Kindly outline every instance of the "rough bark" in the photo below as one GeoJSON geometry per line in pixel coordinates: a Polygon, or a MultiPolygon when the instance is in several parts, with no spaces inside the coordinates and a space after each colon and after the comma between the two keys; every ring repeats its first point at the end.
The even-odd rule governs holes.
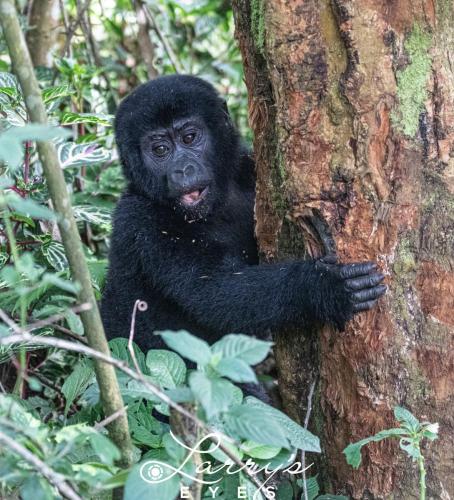
{"type": "Polygon", "coordinates": [[[29,29],[27,33],[27,43],[32,61],[34,66],[52,67],[52,49],[54,49],[57,41],[60,11],[58,0],[32,0],[30,8],[28,21],[29,29]]]}
{"type": "Polygon", "coordinates": [[[324,441],[325,485],[328,490],[347,493],[354,498],[389,498],[408,499],[417,497],[417,469],[399,450],[396,443],[387,441],[369,446],[363,453],[363,464],[357,472],[348,466],[341,452],[347,444],[395,425],[391,409],[399,403],[420,418],[441,423],[440,439],[423,450],[427,456],[429,498],[447,498],[454,493],[454,336],[454,75],[451,63],[454,56],[454,9],[453,2],[345,0],[234,0],[238,41],[243,55],[258,178],[256,208],[258,242],[265,260],[319,255],[334,247],[343,261],[377,260],[388,277],[389,292],[373,312],[355,317],[343,334],[327,328],[319,332],[278,332],[276,354],[280,375],[280,387],[287,412],[304,421],[307,393],[312,380],[319,379],[312,425],[324,441]]]}

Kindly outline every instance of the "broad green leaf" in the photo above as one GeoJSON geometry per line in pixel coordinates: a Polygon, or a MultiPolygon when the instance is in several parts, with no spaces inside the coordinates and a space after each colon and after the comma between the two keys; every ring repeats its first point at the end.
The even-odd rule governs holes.
{"type": "Polygon", "coordinates": [[[394,415],[396,419],[401,423],[407,424],[408,428],[415,431],[419,429],[420,424],[419,420],[409,411],[403,407],[396,406],[394,409],[394,415]]]}
{"type": "MultiPolygon", "coordinates": [[[[125,386],[121,386],[121,392],[126,402],[130,400],[146,399],[155,403],[161,403],[161,399],[157,395],[141,382],[136,380],[130,380],[125,386]]],[[[155,382],[151,378],[145,375],[145,379],[155,386],[155,382]]]]}
{"type": "Polygon", "coordinates": [[[260,340],[253,337],[241,334],[230,334],[225,336],[212,346],[212,351],[215,353],[221,353],[223,358],[236,358],[242,360],[251,366],[259,363],[265,359],[269,352],[273,343],[271,342],[260,340]]]}
{"type": "Polygon", "coordinates": [[[168,467],[163,462],[152,460],[146,460],[133,467],[127,479],[125,486],[123,500],[139,500],[162,499],[170,500],[176,498],[180,489],[180,482],[179,475],[173,472],[174,467],[168,467]]]}
{"type": "MultiPolygon", "coordinates": [[[[317,476],[313,476],[306,479],[306,487],[308,498],[308,500],[313,500],[317,498],[318,498],[319,490],[319,486],[317,478],[317,476]]],[[[303,479],[297,483],[300,484],[301,482],[301,487],[304,488],[304,480],[303,479]]],[[[304,500],[304,493],[301,497],[301,500],[304,500]]]]}
{"type": "Polygon", "coordinates": [[[415,461],[421,458],[421,453],[419,447],[417,443],[407,438],[404,438],[399,441],[399,445],[402,450],[404,451],[415,461]]]}
{"type": "Polygon", "coordinates": [[[49,220],[56,220],[57,216],[58,215],[45,206],[38,203],[29,198],[23,198],[12,192],[8,192],[2,197],[0,197],[0,203],[7,206],[24,215],[35,218],[49,220]]]}
{"type": "Polygon", "coordinates": [[[182,331],[174,332],[167,331],[156,333],[161,336],[164,341],[169,348],[175,351],[183,357],[195,362],[202,366],[209,364],[212,355],[211,350],[207,342],[204,341],[186,331],[180,330],[182,331]]]}
{"type": "Polygon", "coordinates": [[[264,412],[261,408],[244,404],[235,406],[228,411],[223,417],[225,426],[231,435],[244,439],[251,440],[261,444],[269,445],[279,447],[290,448],[290,444],[287,438],[285,428],[277,421],[264,412]]]}
{"type": "Polygon", "coordinates": [[[159,350],[157,349],[148,351],[146,358],[146,363],[150,377],[156,383],[162,387],[167,388],[174,388],[184,383],[186,376],[186,365],[179,355],[173,352],[165,350],[159,350]]]}
{"type": "Polygon", "coordinates": [[[246,383],[250,382],[257,383],[257,379],[255,374],[251,367],[247,363],[241,359],[229,358],[224,358],[215,366],[215,370],[221,375],[230,379],[236,382],[242,383],[246,383]]]}
{"type": "Polygon", "coordinates": [[[44,441],[47,437],[50,429],[45,426],[27,410],[24,404],[19,401],[13,395],[0,394],[0,416],[10,419],[17,427],[21,429],[24,434],[38,441],[44,441]]]}
{"type": "MultiPolygon", "coordinates": [[[[276,493],[276,500],[294,500],[294,492],[292,484],[289,480],[285,479],[278,484],[278,487],[276,493]]],[[[303,496],[301,500],[304,500],[303,496]]]]}
{"type": "MultiPolygon", "coordinates": [[[[128,349],[128,339],[118,337],[120,338],[115,338],[109,341],[109,346],[112,353],[112,356],[118,359],[126,361],[129,367],[135,368],[133,360],[130,353],[128,349]]],[[[144,354],[137,345],[133,341],[133,347],[136,360],[142,373],[148,373],[144,354]]]]}
{"type": "Polygon", "coordinates": [[[394,428],[382,431],[381,431],[373,436],[363,439],[355,443],[349,444],[343,451],[346,457],[347,463],[354,467],[354,468],[358,468],[361,463],[361,448],[371,442],[376,442],[380,441],[389,437],[399,437],[408,435],[407,431],[402,428],[394,428]]]}
{"type": "Polygon", "coordinates": [[[233,404],[235,396],[235,387],[227,380],[219,378],[209,378],[205,373],[198,371],[193,371],[189,377],[189,385],[195,397],[201,404],[206,414],[208,419],[228,409],[231,404],[233,404]]]}
{"type": "Polygon", "coordinates": [[[281,427],[288,440],[293,447],[307,451],[319,453],[321,452],[319,438],[314,435],[306,429],[288,417],[287,415],[280,411],[253,397],[247,397],[245,402],[248,406],[253,407],[260,411],[268,418],[277,422],[281,427]]]}
{"type": "Polygon", "coordinates": [[[253,441],[248,440],[241,444],[241,450],[250,457],[262,459],[270,459],[276,456],[280,451],[281,447],[272,446],[260,444],[253,441]]]}
{"type": "Polygon", "coordinates": [[[90,361],[83,360],[77,364],[72,372],[65,380],[62,386],[62,392],[66,399],[66,402],[64,412],[66,416],[69,409],[74,401],[84,392],[94,375],[94,370],[90,361]]]}

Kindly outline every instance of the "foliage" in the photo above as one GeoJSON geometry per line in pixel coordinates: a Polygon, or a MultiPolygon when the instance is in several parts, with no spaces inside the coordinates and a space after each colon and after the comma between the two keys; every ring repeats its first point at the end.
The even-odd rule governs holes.
{"type": "MultiPolygon", "coordinates": [[[[147,77],[140,46],[137,41],[138,25],[134,5],[118,0],[107,5],[91,1],[83,24],[77,2],[64,2],[65,16],[61,19],[66,34],[54,49],[53,68],[36,68],[49,118],[49,127],[30,124],[24,101],[0,36],[0,308],[19,325],[32,328],[35,335],[69,336],[83,342],[84,328],[74,308],[78,284],[72,281],[38,154],[36,142],[47,140],[54,142],[72,201],[96,295],[100,298],[105,277],[112,211],[125,185],[113,139],[113,117],[119,100],[147,77]]],[[[108,439],[103,425],[97,427],[103,416],[92,362],[80,355],[55,349],[24,345],[0,347],[2,388],[11,393],[0,395],[0,433],[7,435],[46,464],[84,498],[110,497],[112,488],[125,485],[125,498],[172,498],[181,484],[178,476],[160,486],[147,484],[140,476],[140,466],[153,458],[177,467],[188,453],[172,439],[168,422],[169,407],[139,382],[119,372],[120,387],[127,407],[130,431],[136,450],[137,467],[123,472],[116,463],[120,453],[108,439]]],[[[113,355],[136,367],[171,399],[185,405],[213,429],[228,436],[223,444],[238,458],[273,464],[275,468],[293,463],[298,449],[319,452],[318,439],[279,411],[244,394],[235,383],[257,383],[253,366],[265,359],[272,345],[243,335],[229,335],[210,346],[186,332],[160,332],[161,337],[173,351],[156,350],[143,354],[136,346],[133,358],[124,339],[114,339],[110,345],[113,355]],[[197,369],[188,370],[180,354],[196,363],[197,369]]],[[[231,8],[214,0],[160,0],[145,7],[157,28],[149,21],[149,34],[154,50],[154,64],[158,74],[173,73],[176,66],[211,81],[226,98],[232,117],[247,138],[247,108],[241,61],[234,39],[231,8]]],[[[6,446],[0,449],[0,489],[2,496],[57,498],[57,491],[35,467],[6,446]]],[[[225,498],[237,487],[243,486],[251,499],[257,489],[244,474],[216,473],[225,498]]],[[[219,449],[203,443],[203,451],[213,465],[230,464],[231,459],[219,449]]],[[[12,333],[7,324],[0,324],[0,336],[12,333]]],[[[195,469],[191,460],[183,469],[188,474],[195,469]]]]}
{"type": "Polygon", "coordinates": [[[421,451],[421,443],[423,439],[435,440],[438,436],[438,423],[421,422],[405,408],[397,406],[394,409],[394,415],[397,421],[401,424],[399,428],[394,428],[381,431],[373,436],[361,440],[346,447],[344,451],[348,463],[355,468],[359,468],[361,461],[361,448],[366,445],[372,442],[377,442],[387,438],[394,437],[399,438],[399,447],[414,461],[418,463],[420,475],[420,500],[425,499],[425,477],[424,458],[421,451]]]}

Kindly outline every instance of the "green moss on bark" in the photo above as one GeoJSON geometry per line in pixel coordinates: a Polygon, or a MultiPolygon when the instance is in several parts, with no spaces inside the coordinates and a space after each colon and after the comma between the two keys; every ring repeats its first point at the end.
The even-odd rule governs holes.
{"type": "Polygon", "coordinates": [[[265,7],[264,0],[251,0],[251,28],[254,41],[256,47],[259,52],[263,55],[265,42],[265,7]]]}
{"type": "Polygon", "coordinates": [[[397,112],[393,113],[392,118],[394,126],[408,136],[413,137],[417,134],[420,113],[424,110],[424,103],[427,97],[427,79],[431,66],[431,58],[428,52],[431,45],[431,36],[416,23],[404,44],[405,50],[410,60],[409,64],[402,70],[398,71],[396,76],[397,80],[397,93],[399,101],[397,112]]]}

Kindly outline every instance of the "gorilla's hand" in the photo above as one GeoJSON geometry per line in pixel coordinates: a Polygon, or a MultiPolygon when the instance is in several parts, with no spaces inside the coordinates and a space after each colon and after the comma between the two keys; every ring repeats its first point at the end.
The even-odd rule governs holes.
{"type": "Polygon", "coordinates": [[[327,296],[331,298],[328,302],[324,319],[336,325],[339,329],[343,329],[346,323],[354,314],[371,309],[385,292],[387,287],[381,284],[384,278],[383,274],[377,271],[376,263],[368,262],[345,264],[338,264],[335,256],[327,256],[316,261],[315,268],[319,273],[327,296]]]}

